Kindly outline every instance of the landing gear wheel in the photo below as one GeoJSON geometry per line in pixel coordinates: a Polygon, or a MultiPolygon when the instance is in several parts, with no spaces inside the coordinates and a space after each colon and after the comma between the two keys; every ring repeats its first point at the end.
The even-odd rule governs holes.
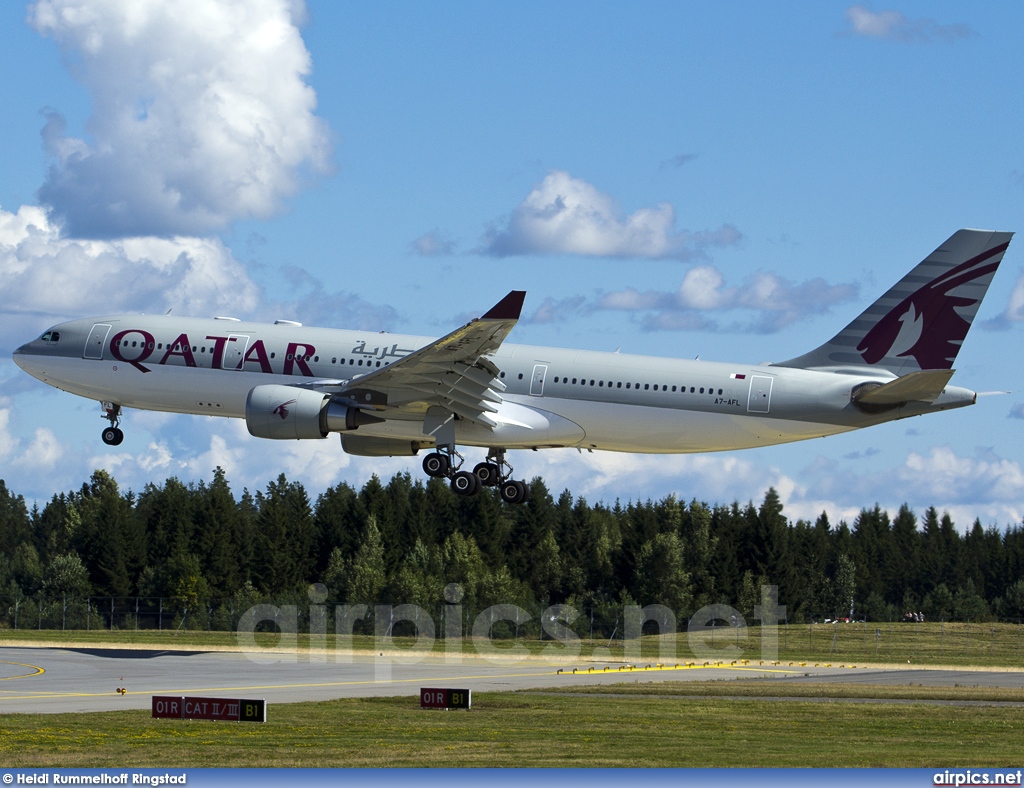
{"type": "Polygon", "coordinates": [[[119,445],[122,443],[124,436],[123,432],[117,427],[110,427],[102,431],[102,439],[105,444],[113,446],[119,445]]]}
{"type": "Polygon", "coordinates": [[[434,452],[427,455],[424,459],[422,465],[424,472],[429,476],[437,478],[447,477],[450,467],[450,463],[448,457],[438,452],[434,452]]]}
{"type": "Polygon", "coordinates": [[[476,494],[480,488],[480,482],[478,478],[475,474],[464,471],[459,471],[452,476],[450,484],[452,491],[461,496],[470,496],[476,494]]]}
{"type": "Polygon", "coordinates": [[[509,480],[502,483],[500,489],[500,495],[505,502],[511,504],[518,504],[525,503],[529,497],[529,489],[525,483],[517,480],[509,480]]]}
{"type": "Polygon", "coordinates": [[[501,477],[500,469],[497,464],[486,462],[482,462],[475,466],[473,472],[482,486],[499,486],[501,477]]]}

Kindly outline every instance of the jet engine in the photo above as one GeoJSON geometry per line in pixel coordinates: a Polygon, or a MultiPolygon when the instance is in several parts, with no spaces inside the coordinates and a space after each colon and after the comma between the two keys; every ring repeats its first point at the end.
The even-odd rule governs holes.
{"type": "Polygon", "coordinates": [[[281,440],[310,439],[322,439],[332,432],[345,432],[354,430],[362,425],[379,423],[385,420],[357,408],[332,400],[330,396],[321,392],[281,385],[258,385],[249,392],[246,403],[246,423],[249,433],[256,437],[281,440]]]}

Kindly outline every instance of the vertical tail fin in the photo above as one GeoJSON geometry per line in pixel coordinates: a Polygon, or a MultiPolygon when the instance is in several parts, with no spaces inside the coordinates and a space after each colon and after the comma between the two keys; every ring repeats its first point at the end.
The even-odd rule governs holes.
{"type": "Polygon", "coordinates": [[[958,231],[831,340],[813,351],[775,365],[802,368],[874,367],[890,371],[898,376],[919,370],[950,369],[1013,234],[1008,232],[963,229],[958,231]]]}

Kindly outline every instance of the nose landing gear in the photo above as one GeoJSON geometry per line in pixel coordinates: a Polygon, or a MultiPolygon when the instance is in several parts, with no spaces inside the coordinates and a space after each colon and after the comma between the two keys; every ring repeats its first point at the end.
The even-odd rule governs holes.
{"type": "Polygon", "coordinates": [[[530,488],[525,482],[510,479],[514,469],[505,460],[505,449],[489,449],[486,461],[476,465],[471,473],[460,470],[465,460],[452,445],[438,445],[437,450],[429,454],[424,458],[422,466],[425,473],[434,478],[449,478],[452,491],[461,496],[476,495],[483,487],[499,487],[502,499],[511,504],[525,503],[529,498],[530,488]]]}
{"type": "Polygon", "coordinates": [[[104,443],[108,445],[115,446],[120,445],[124,439],[124,435],[122,431],[119,427],[121,410],[121,406],[117,404],[109,402],[103,402],[101,405],[103,409],[102,417],[106,419],[110,422],[110,427],[104,429],[101,436],[104,443]]]}

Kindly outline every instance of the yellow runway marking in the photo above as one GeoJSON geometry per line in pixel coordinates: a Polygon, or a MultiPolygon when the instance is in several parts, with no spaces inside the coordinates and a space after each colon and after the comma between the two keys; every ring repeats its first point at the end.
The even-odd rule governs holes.
{"type": "Polygon", "coordinates": [[[557,675],[566,676],[622,675],[640,673],[685,670],[724,670],[743,671],[763,673],[780,673],[789,674],[798,673],[799,671],[777,668],[749,667],[720,664],[700,665],[649,665],[640,667],[632,666],[626,666],[604,669],[563,669],[557,671],[557,675]]]}
{"type": "MultiPolygon", "coordinates": [[[[234,692],[241,691],[333,687],[363,685],[379,685],[424,682],[445,682],[539,676],[550,675],[546,673],[515,673],[501,674],[436,677],[423,677],[396,679],[390,679],[386,681],[364,680],[314,683],[281,684],[177,689],[167,689],[130,691],[126,694],[138,695],[157,694],[181,694],[205,692],[234,692]]],[[[19,699],[74,697],[98,697],[109,695],[109,692],[91,693],[49,693],[45,692],[29,693],[17,696],[0,692],[0,697],[6,700],[19,699]]]]}
{"type": "MultiPolygon", "coordinates": [[[[449,682],[475,680],[488,680],[524,677],[539,677],[547,675],[576,676],[620,675],[669,670],[699,669],[703,670],[720,669],[769,673],[795,673],[799,671],[718,665],[694,666],[636,668],[629,670],[596,670],[592,672],[565,672],[552,674],[535,672],[525,673],[499,674],[391,679],[386,681],[364,680],[312,683],[258,685],[177,689],[155,689],[132,691],[125,693],[130,695],[181,694],[208,692],[230,692],[285,689],[314,688],[430,682],[449,682]]],[[[108,696],[111,692],[84,693],[32,692],[13,696],[0,690],[0,698],[7,700],[108,696]]]]}
{"type": "Polygon", "coordinates": [[[11,680],[23,678],[27,678],[41,675],[45,672],[44,668],[24,663],[15,662],[4,660],[0,660],[0,663],[4,664],[15,665],[21,667],[31,668],[34,672],[20,675],[0,677],[0,680],[11,680]]]}

